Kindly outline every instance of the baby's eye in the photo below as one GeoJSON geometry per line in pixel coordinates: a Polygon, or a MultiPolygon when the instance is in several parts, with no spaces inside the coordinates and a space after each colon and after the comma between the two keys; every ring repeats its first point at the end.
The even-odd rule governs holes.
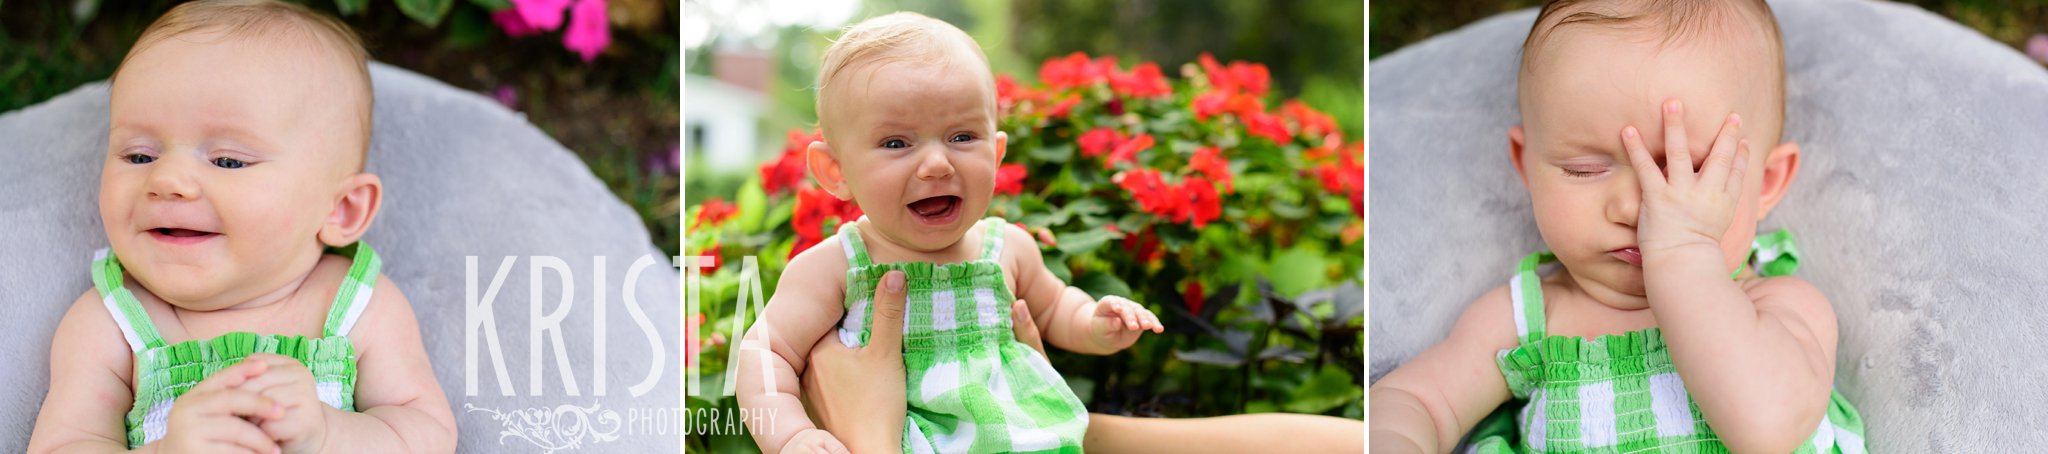
{"type": "Polygon", "coordinates": [[[229,157],[217,157],[211,161],[215,166],[226,169],[239,169],[246,166],[245,162],[229,157]]]}
{"type": "Polygon", "coordinates": [[[886,148],[896,149],[897,148],[907,148],[907,142],[901,139],[887,139],[882,145],[886,148]]]}
{"type": "Polygon", "coordinates": [[[1579,168],[1565,167],[1561,169],[1566,176],[1574,178],[1588,178],[1600,175],[1607,171],[1602,168],[1579,168]]]}
{"type": "Polygon", "coordinates": [[[953,136],[951,141],[958,142],[966,142],[974,140],[975,137],[973,135],[965,133],[961,133],[953,136]]]}
{"type": "Polygon", "coordinates": [[[121,156],[120,159],[131,164],[147,164],[153,162],[155,158],[146,154],[136,153],[132,153],[121,156]]]}

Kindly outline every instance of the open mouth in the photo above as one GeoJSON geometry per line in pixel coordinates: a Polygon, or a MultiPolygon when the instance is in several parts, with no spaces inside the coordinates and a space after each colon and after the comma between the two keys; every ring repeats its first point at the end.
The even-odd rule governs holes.
{"type": "Polygon", "coordinates": [[[164,242],[175,244],[194,244],[220,236],[219,233],[177,228],[157,228],[148,230],[150,236],[164,242]]]}
{"type": "Polygon", "coordinates": [[[927,224],[946,224],[956,220],[961,209],[962,199],[957,196],[937,196],[918,200],[907,205],[908,209],[921,221],[927,224]]]}

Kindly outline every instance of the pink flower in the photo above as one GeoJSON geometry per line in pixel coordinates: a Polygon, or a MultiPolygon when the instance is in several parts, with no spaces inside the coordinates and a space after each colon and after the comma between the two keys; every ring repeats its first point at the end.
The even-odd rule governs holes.
{"type": "MultiPolygon", "coordinates": [[[[545,31],[551,31],[559,28],[562,24],[562,14],[570,5],[571,0],[512,0],[513,8],[524,23],[538,30],[545,31]]],[[[509,29],[507,34],[512,34],[509,29]]]]}
{"type": "Polygon", "coordinates": [[[606,4],[605,0],[580,0],[570,13],[570,24],[564,35],[564,47],[579,54],[586,63],[592,61],[596,55],[607,47],[611,40],[606,4]]]}
{"type": "Polygon", "coordinates": [[[2029,38],[2026,43],[2026,50],[2027,54],[2039,62],[2044,64],[2048,64],[2048,34],[2036,34],[2029,38]]]}
{"type": "Polygon", "coordinates": [[[508,8],[491,14],[493,20],[509,37],[521,37],[539,34],[541,31],[528,23],[523,17],[518,8],[508,8]]]}

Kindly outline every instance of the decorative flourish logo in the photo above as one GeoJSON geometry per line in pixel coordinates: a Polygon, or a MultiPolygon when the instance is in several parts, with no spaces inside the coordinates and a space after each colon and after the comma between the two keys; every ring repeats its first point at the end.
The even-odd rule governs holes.
{"type": "Polygon", "coordinates": [[[613,410],[601,409],[601,405],[595,403],[587,407],[563,404],[550,409],[538,407],[502,412],[465,403],[465,410],[469,412],[486,412],[503,426],[500,433],[499,443],[503,446],[506,438],[516,437],[524,440],[550,453],[584,448],[587,437],[592,444],[614,441],[620,438],[618,433],[623,425],[621,417],[613,410]]]}

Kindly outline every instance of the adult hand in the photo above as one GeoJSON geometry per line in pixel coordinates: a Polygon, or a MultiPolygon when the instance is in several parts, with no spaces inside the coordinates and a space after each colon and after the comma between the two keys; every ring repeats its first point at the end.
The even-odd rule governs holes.
{"type": "Polygon", "coordinates": [[[870,334],[867,344],[859,348],[848,348],[831,335],[815,343],[802,378],[802,391],[809,407],[806,411],[819,421],[825,431],[852,452],[900,452],[906,411],[906,373],[902,356],[902,344],[905,297],[904,276],[901,271],[891,271],[883,276],[873,295],[870,334]]]}

